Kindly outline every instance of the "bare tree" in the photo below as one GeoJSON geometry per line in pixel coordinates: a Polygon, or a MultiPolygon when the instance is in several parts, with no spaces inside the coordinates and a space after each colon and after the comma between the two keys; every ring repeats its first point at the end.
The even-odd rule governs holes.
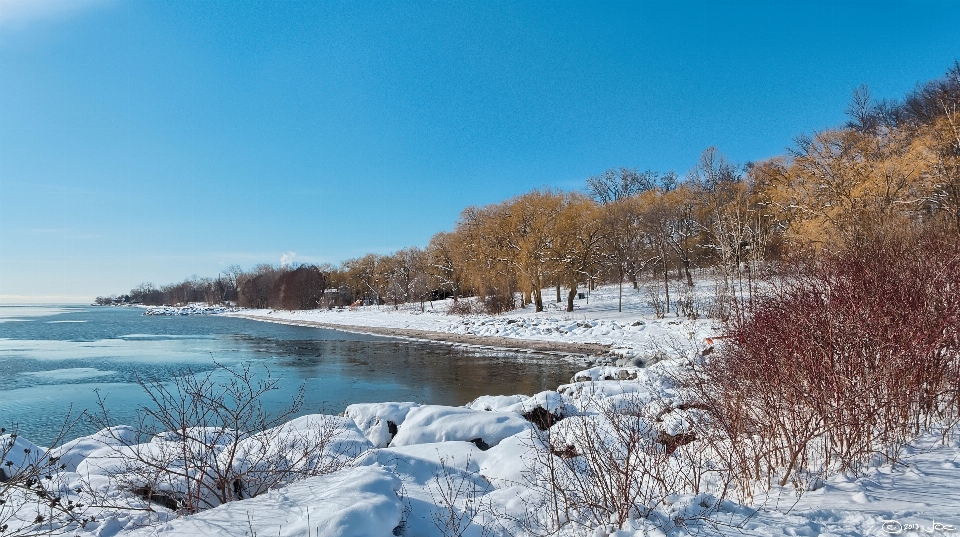
{"type": "Polygon", "coordinates": [[[675,175],[671,172],[664,174],[648,170],[640,173],[635,169],[622,167],[607,170],[598,176],[593,176],[587,179],[587,188],[588,194],[601,204],[606,204],[630,197],[655,188],[672,188],[676,181],[675,175]]]}

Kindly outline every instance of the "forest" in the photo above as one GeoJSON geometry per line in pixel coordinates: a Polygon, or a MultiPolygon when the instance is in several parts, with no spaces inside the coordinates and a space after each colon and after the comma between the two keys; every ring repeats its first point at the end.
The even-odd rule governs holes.
{"type": "MultiPolygon", "coordinates": [[[[248,271],[234,265],[214,278],[194,278],[158,287],[145,282],[122,296],[97,297],[96,304],[140,304],[233,303],[242,307],[290,309],[332,308],[353,305],[419,303],[453,297],[456,308],[497,313],[529,305],[544,310],[544,290],[556,288],[556,300],[572,311],[577,291],[606,282],[636,288],[640,282],[660,282],[665,311],[676,310],[684,288],[694,285],[693,274],[709,271],[719,283],[718,295],[734,304],[770,273],[884,237],[909,242],[920,236],[940,236],[955,242],[960,235],[960,63],[955,62],[942,77],[917,86],[901,100],[875,101],[866,86],[854,90],[844,125],[797,137],[792,147],[773,159],[739,165],[714,148],[707,148],[686,175],[628,168],[611,169],[587,179],[583,192],[538,189],[492,205],[465,208],[452,231],[436,233],[425,248],[413,246],[388,255],[372,253],[334,265],[259,265],[248,271]],[[458,306],[457,298],[477,297],[458,306]]],[[[716,306],[721,318],[726,310],[721,299],[716,306]]]]}

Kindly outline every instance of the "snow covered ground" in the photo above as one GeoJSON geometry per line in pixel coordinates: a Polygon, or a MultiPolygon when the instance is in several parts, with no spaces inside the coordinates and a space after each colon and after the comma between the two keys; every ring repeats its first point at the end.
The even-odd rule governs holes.
{"type": "MultiPolygon", "coordinates": [[[[622,313],[617,311],[616,289],[604,288],[581,301],[574,312],[518,310],[503,316],[446,316],[448,304],[436,303],[422,314],[417,307],[370,306],[354,310],[294,312],[257,311],[283,322],[311,321],[355,327],[385,327],[527,339],[610,344],[622,362],[644,361],[649,367],[598,365],[577,373],[570,383],[542,393],[481,397],[461,408],[396,402],[351,405],[341,417],[303,417],[275,430],[277,445],[293,445],[310,420],[341,420],[336,456],[350,458],[341,469],[276,488],[255,497],[227,503],[191,516],[180,516],[157,504],[150,513],[89,506],[84,517],[95,516],[82,527],[70,526],[68,535],[111,537],[115,535],[226,536],[519,536],[543,535],[550,504],[544,479],[544,461],[554,461],[558,475],[578,466],[592,444],[616,451],[620,437],[611,410],[641,417],[637,431],[654,433],[649,438],[678,438],[688,432],[696,408],[685,408],[673,380],[677,371],[694,359],[717,331],[709,320],[657,319],[638,292],[627,293],[622,313]],[[545,433],[562,440],[563,449],[550,451],[544,443],[545,433]]],[[[960,535],[960,430],[946,444],[933,432],[915,439],[897,465],[877,464],[856,475],[839,473],[798,497],[794,489],[771,486],[745,501],[730,493],[722,499],[707,479],[701,493],[679,490],[651,495],[621,524],[599,523],[579,515],[580,524],[566,523],[556,535],[628,536],[737,535],[773,536],[960,535]]],[[[52,452],[64,466],[51,481],[64,483],[64,500],[84,498],[83,487],[95,488],[103,498],[141,508],[146,504],[117,487],[108,470],[125,468],[115,439],[129,438],[129,429],[121,427],[109,434],[103,432],[70,442],[52,452]]],[[[661,463],[664,476],[690,474],[689,460],[666,453],[666,444],[643,443],[642,456],[661,463]]],[[[0,443],[15,442],[7,457],[16,469],[29,449],[35,456],[45,451],[22,438],[0,437],[0,443]]],[[[30,527],[37,511],[27,508],[12,524],[30,527]]],[[[171,442],[158,436],[149,442],[171,442]]]]}
{"type": "Polygon", "coordinates": [[[354,329],[366,327],[424,331],[524,340],[576,343],[594,343],[610,346],[610,354],[620,359],[620,365],[650,363],[681,348],[690,349],[706,347],[706,337],[716,334],[713,321],[704,318],[708,303],[714,293],[713,282],[705,281],[697,284],[691,298],[701,315],[698,320],[690,320],[677,314],[675,305],[663,319],[657,318],[644,289],[635,290],[626,285],[623,291],[622,311],[618,311],[618,290],[616,286],[601,286],[582,299],[576,299],[574,312],[565,312],[565,302],[557,303],[551,289],[544,292],[545,312],[535,312],[532,305],[500,315],[473,314],[460,316],[447,314],[453,303],[451,299],[425,303],[423,312],[418,304],[367,306],[328,310],[287,311],[266,309],[262,310],[245,309],[228,315],[264,317],[294,324],[301,322],[314,322],[354,329]]]}

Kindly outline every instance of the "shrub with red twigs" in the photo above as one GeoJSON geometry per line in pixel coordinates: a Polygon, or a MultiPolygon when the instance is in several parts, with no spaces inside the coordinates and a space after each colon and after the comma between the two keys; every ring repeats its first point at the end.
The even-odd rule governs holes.
{"type": "Polygon", "coordinates": [[[878,457],[896,461],[904,444],[921,432],[938,426],[948,432],[960,415],[960,244],[954,236],[887,237],[874,239],[797,267],[794,273],[771,283],[765,296],[755,303],[751,314],[731,321],[721,351],[700,365],[693,389],[710,411],[711,426],[720,428],[728,442],[724,454],[744,485],[775,478],[781,486],[791,482],[801,490],[833,472],[858,470],[878,457]]]}

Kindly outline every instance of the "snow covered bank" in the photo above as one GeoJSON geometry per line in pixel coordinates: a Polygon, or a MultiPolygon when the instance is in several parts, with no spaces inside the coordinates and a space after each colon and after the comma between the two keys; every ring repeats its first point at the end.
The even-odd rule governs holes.
{"type": "Polygon", "coordinates": [[[398,494],[403,483],[395,474],[380,466],[374,465],[348,468],[334,474],[310,478],[247,500],[236,501],[192,516],[179,518],[167,523],[126,533],[132,537],[171,536],[235,537],[245,535],[296,537],[392,537],[401,525],[404,507],[398,494]]]}
{"type": "MultiPolygon", "coordinates": [[[[123,427],[74,440],[50,452],[62,466],[48,482],[61,484],[62,501],[91,502],[90,489],[99,494],[100,505],[123,504],[131,509],[84,508],[85,527],[69,526],[69,535],[108,537],[115,535],[191,536],[196,535],[367,536],[516,535],[697,535],[888,535],[885,529],[938,525],[945,537],[960,526],[960,443],[955,439],[942,444],[936,434],[923,435],[910,445],[897,465],[877,464],[855,475],[841,472],[799,497],[789,486],[758,489],[752,499],[739,501],[732,493],[723,498],[704,448],[688,435],[698,409],[685,406],[672,376],[686,361],[669,359],[647,368],[599,366],[577,373],[573,382],[536,395],[484,396],[460,408],[395,402],[349,406],[342,417],[303,416],[264,434],[279,441],[260,444],[293,454],[297,443],[317,419],[338,422],[339,441],[349,443],[348,464],[329,473],[304,479],[191,515],[180,515],[155,502],[147,513],[145,500],[122,488],[117,476],[129,471],[113,439],[129,437],[130,429],[123,427]],[[608,509],[617,498],[584,497],[601,486],[617,487],[616,481],[605,481],[607,474],[637,479],[646,489],[623,489],[637,493],[624,519],[611,525],[608,509]],[[696,476],[703,480],[698,493],[686,481],[696,476]],[[558,501],[568,503],[553,518],[558,501]],[[646,472],[661,481],[642,480],[646,472]]],[[[0,443],[12,443],[5,456],[14,470],[44,450],[22,438],[3,437],[0,443]]],[[[148,441],[145,448],[176,447],[179,434],[165,434],[148,441]]],[[[30,527],[37,510],[25,509],[12,522],[30,527]]],[[[234,463],[243,468],[247,455],[240,455],[234,463]]]]}

